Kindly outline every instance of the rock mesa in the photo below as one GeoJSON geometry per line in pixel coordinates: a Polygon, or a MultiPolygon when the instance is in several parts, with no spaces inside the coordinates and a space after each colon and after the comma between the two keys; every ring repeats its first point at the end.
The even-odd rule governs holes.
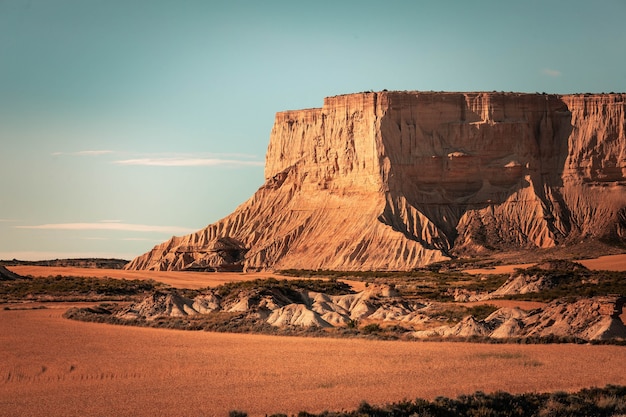
{"type": "Polygon", "coordinates": [[[484,93],[382,92],[345,95],[325,98],[323,108],[277,112],[267,152],[264,185],[229,216],[187,236],[174,237],[133,260],[126,268],[161,270],[264,270],[269,269],[408,270],[457,255],[532,248],[546,248],[600,239],[616,242],[626,242],[626,94],[595,94],[555,95],[508,93],[484,93]]]}

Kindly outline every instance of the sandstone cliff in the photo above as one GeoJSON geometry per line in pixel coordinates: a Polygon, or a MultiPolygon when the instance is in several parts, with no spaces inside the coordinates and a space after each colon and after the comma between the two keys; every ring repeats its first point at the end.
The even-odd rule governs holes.
{"type": "Polygon", "coordinates": [[[267,269],[407,270],[459,254],[568,245],[591,239],[608,239],[614,242],[626,242],[626,94],[570,95],[566,96],[508,93],[385,92],[362,93],[325,98],[323,108],[277,113],[266,157],[265,184],[229,216],[193,234],[168,240],[126,265],[130,269],[178,270],[267,269]]]}

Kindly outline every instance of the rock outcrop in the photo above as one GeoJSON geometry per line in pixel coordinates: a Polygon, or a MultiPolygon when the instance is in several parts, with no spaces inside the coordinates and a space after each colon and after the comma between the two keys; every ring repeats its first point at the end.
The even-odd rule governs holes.
{"type": "Polygon", "coordinates": [[[483,320],[479,320],[470,315],[453,324],[437,325],[440,321],[435,304],[429,301],[418,302],[400,297],[386,286],[372,285],[364,291],[351,294],[333,295],[307,290],[262,289],[256,288],[242,290],[227,297],[221,296],[213,290],[208,290],[192,299],[181,295],[174,290],[164,292],[158,291],[149,295],[141,301],[127,306],[116,312],[104,312],[124,321],[143,320],[149,322],[168,317],[202,316],[212,313],[238,313],[261,321],[275,327],[325,328],[357,326],[357,323],[378,324],[385,327],[400,326],[413,337],[418,339],[435,337],[452,338],[480,337],[501,339],[514,338],[551,338],[593,340],[626,340],[626,327],[620,318],[626,298],[618,296],[601,296],[582,298],[570,303],[563,299],[558,299],[541,308],[527,312],[517,308],[500,308],[483,320]]]}
{"type": "Polygon", "coordinates": [[[249,200],[238,207],[231,215],[195,233],[170,239],[129,263],[127,269],[176,270],[257,270],[272,269],[409,270],[456,255],[531,248],[548,248],[599,239],[626,242],[626,94],[557,95],[489,93],[383,92],[326,97],[322,108],[277,113],[266,156],[265,183],[249,200]]]}
{"type": "Polygon", "coordinates": [[[335,295],[306,290],[290,290],[253,288],[242,290],[233,296],[223,297],[213,290],[208,290],[193,298],[182,296],[175,290],[157,291],[147,296],[139,302],[127,306],[115,313],[115,317],[125,320],[140,320],[152,321],[164,317],[180,317],[201,315],[215,312],[238,313],[245,313],[265,321],[272,326],[281,327],[286,326],[315,327],[339,327],[346,326],[351,322],[366,318],[384,321],[410,321],[416,318],[415,311],[426,306],[415,302],[411,303],[398,297],[395,291],[384,285],[372,285],[367,289],[358,293],[335,295]]]}
{"type": "Polygon", "coordinates": [[[561,300],[556,300],[550,303],[545,307],[527,313],[515,308],[500,308],[485,319],[480,321],[471,316],[466,317],[460,322],[452,326],[441,326],[436,328],[414,332],[413,336],[417,338],[442,337],[488,337],[500,339],[507,338],[570,338],[586,340],[626,340],[626,327],[620,318],[624,304],[625,298],[617,296],[597,296],[599,297],[582,298],[572,303],[561,300]]]}

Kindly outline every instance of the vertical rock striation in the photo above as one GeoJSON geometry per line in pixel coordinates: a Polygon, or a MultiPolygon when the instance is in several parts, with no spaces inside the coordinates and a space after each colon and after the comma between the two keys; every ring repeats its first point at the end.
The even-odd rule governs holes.
{"type": "Polygon", "coordinates": [[[132,261],[128,269],[183,270],[265,269],[408,270],[455,255],[528,248],[547,248],[588,239],[626,240],[626,94],[571,95],[567,96],[508,93],[457,93],[383,92],[354,94],[325,98],[323,108],[277,113],[266,156],[265,183],[249,200],[237,208],[231,215],[195,233],[171,239],[132,261]]]}

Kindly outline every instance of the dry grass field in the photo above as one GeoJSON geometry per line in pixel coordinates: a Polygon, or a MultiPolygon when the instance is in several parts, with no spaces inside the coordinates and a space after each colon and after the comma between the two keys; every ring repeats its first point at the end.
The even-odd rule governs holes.
{"type": "MultiPolygon", "coordinates": [[[[5,310],[0,308],[0,416],[173,416],[226,416],[230,410],[245,410],[252,416],[276,413],[353,409],[363,400],[376,404],[416,398],[454,397],[480,390],[487,392],[502,390],[510,392],[576,391],[582,388],[610,384],[626,385],[626,347],[581,345],[497,345],[458,343],[377,341],[358,339],[307,338],[197,332],[117,326],[73,321],[61,318],[65,310],[76,303],[47,303],[44,309],[31,309],[38,304],[29,303],[26,310],[5,310]]],[[[45,276],[89,276],[134,279],[152,279],[180,288],[201,288],[229,282],[271,277],[272,274],[161,272],[25,266],[15,266],[9,268],[20,275],[45,276]]],[[[593,269],[626,270],[626,254],[581,262],[593,269]]],[[[364,283],[347,281],[359,291],[364,283]]],[[[526,302],[529,309],[541,303],[526,302]]],[[[489,269],[482,273],[506,271],[489,269]]],[[[502,306],[512,302],[504,300],[502,306]]]]}
{"type": "Polygon", "coordinates": [[[226,416],[231,409],[247,410],[252,416],[283,412],[355,409],[362,400],[377,404],[419,397],[431,399],[441,395],[454,397],[479,390],[489,392],[504,390],[514,393],[539,391],[572,390],[609,384],[626,384],[626,348],[618,346],[564,345],[503,345],[421,342],[391,342],[348,339],[281,337],[258,335],[224,334],[129,327],[71,321],[61,317],[68,304],[50,304],[46,310],[0,310],[0,414],[4,416],[226,416]]]}

